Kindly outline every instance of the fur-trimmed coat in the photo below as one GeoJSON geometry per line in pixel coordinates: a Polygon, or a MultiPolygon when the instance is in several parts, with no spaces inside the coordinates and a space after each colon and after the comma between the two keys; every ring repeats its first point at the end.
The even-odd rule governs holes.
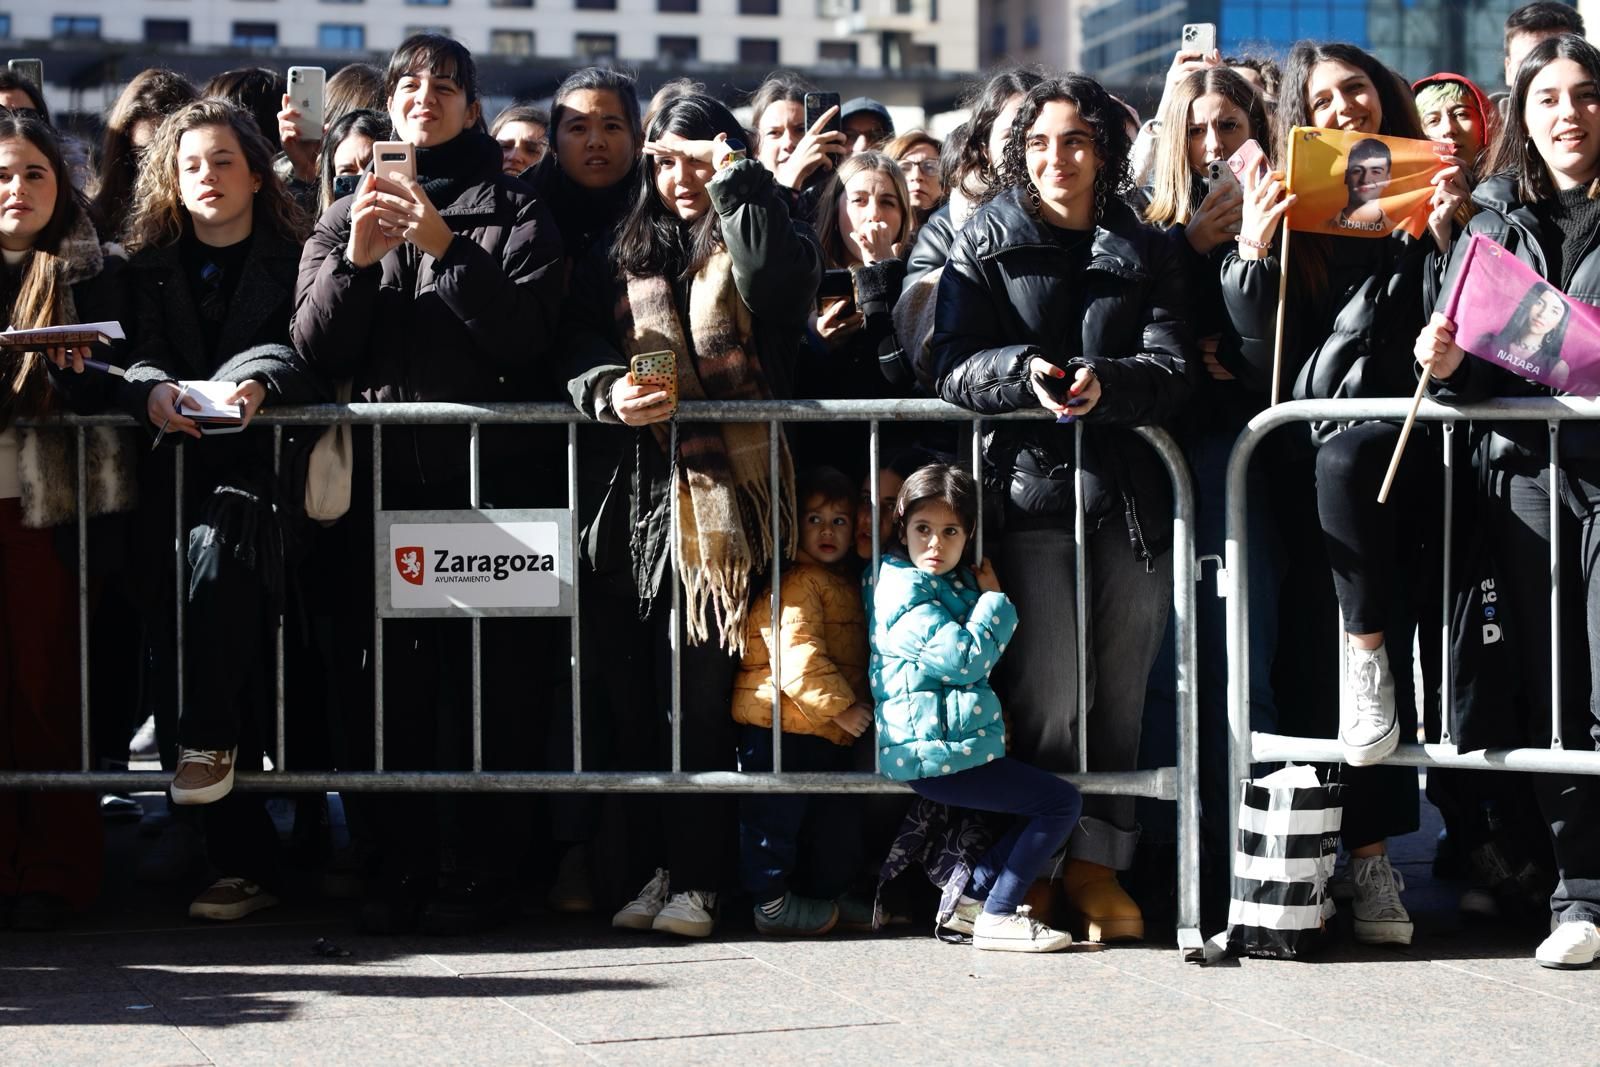
{"type": "MultiPolygon", "coordinates": [[[[40,528],[66,524],[77,517],[77,442],[74,430],[40,425],[18,427],[20,498],[24,526],[40,528]]],[[[63,324],[115,320],[128,327],[121,249],[114,244],[102,243],[91,221],[84,215],[64,242],[60,254],[66,262],[68,287],[62,310],[63,324]]],[[[86,430],[88,490],[87,503],[90,517],[129,511],[137,504],[134,437],[129,430],[111,427],[93,427],[86,430]]],[[[114,403],[117,380],[99,371],[87,370],[81,375],[47,366],[57,409],[88,415],[104,411],[114,403]]],[[[121,363],[125,343],[113,343],[110,355],[96,353],[114,364],[121,363]]]]}

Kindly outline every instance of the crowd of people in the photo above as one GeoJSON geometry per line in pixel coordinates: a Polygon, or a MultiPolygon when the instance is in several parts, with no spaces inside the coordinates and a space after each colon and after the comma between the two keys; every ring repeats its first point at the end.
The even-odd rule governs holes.
{"type": "MultiPolygon", "coordinates": [[[[170,782],[171,816],[143,862],[182,885],[206,872],[190,916],[229,921],[273,905],[299,869],[317,870],[325,892],[356,896],[365,930],[457,933],[502,923],[536,890],[556,911],[614,911],[614,926],[704,938],[736,901],[761,933],[802,936],[932,917],[941,937],[995,950],[1054,951],[1073,939],[1135,940],[1172,904],[1171,816],[1122,796],[1083,796],[1060,775],[1173,762],[1172,495],[1166,471],[1133,428],[1162,426],[1182,444],[1199,498],[1198,553],[1222,551],[1224,486],[1231,444],[1277,388],[1297,399],[1410,397],[1423,373],[1440,401],[1553,392],[1463,353],[1444,302],[1472,235],[1491,236],[1564,294],[1600,304],[1600,58],[1572,7],[1539,0],[1509,18],[1502,99],[1449,71],[1409,81],[1354,44],[1298,42],[1284,62],[1180,50],[1149,122],[1089,75],[1010,66],[980,81],[950,135],[896,130],[890,110],[866,97],[808,116],[806,80],[776,72],[750,96],[747,124],[701,84],[671,81],[642,106],[634,79],[611,68],[574,71],[545,110],[518,104],[488,121],[471,53],[442,35],[409,37],[382,70],[354,63],[328,79],[322,136],[313,138],[274,71],[232,70],[200,88],[164,69],[139,73],[108,112],[98,153],[55,131],[36,85],[0,74],[0,294],[14,329],[119,320],[125,342],[0,351],[0,594],[5,606],[0,766],[21,771],[79,766],[76,439],[49,416],[125,409],[139,426],[87,433],[89,671],[95,760],[114,767],[147,715],[170,782]],[[262,794],[232,788],[275,750],[274,649],[282,628],[289,765],[303,769],[456,769],[472,766],[473,641],[463,620],[387,619],[375,648],[373,466],[386,509],[577,507],[584,770],[771,771],[776,709],[785,771],[880,771],[911,795],[346,794],[347,842],[333,850],[327,796],[295,795],[287,841],[262,794]],[[1299,126],[1441,142],[1423,233],[1285,238],[1287,133],[1299,126]],[[348,507],[310,507],[322,427],[216,436],[198,415],[195,381],[225,382],[245,425],[264,407],[320,402],[569,401],[582,416],[576,499],[568,502],[563,427],[484,427],[471,479],[465,427],[398,426],[354,433],[348,507]],[[674,422],[679,401],[938,397],[979,417],[1041,409],[1056,418],[986,422],[978,480],[964,422],[884,422],[875,470],[864,425],[674,422]],[[1213,172],[1253,140],[1269,163],[1228,183],[1213,172]],[[375,167],[374,144],[412,145],[415,176],[375,167]],[[1080,462],[1087,543],[1080,573],[1074,519],[1080,462]],[[173,514],[187,563],[176,585],[173,514]],[[386,696],[375,752],[374,683],[386,696]]],[[[1420,826],[1416,772],[1383,762],[1419,726],[1469,747],[1548,745],[1551,696],[1547,546],[1559,523],[1570,614],[1562,690],[1567,748],[1600,741],[1600,455],[1583,423],[1567,425],[1554,485],[1543,422],[1414,431],[1386,504],[1374,498],[1401,428],[1361,420],[1281,428],[1251,472],[1250,697],[1256,729],[1339,739],[1354,937],[1408,945],[1413,928],[1385,842],[1420,826]],[[1498,645],[1461,610],[1449,630],[1458,678],[1447,694],[1440,677],[1443,584],[1498,592],[1498,645]],[[1455,573],[1443,574],[1438,470],[1449,448],[1457,481],[1455,573]]],[[[1466,883],[1463,911],[1543,924],[1540,964],[1587,967],[1600,953],[1600,797],[1590,776],[1433,773],[1427,791],[1445,817],[1436,865],[1466,883]]],[[[572,683],[566,622],[493,619],[482,624],[482,765],[487,771],[572,768],[572,683]]],[[[102,817],[86,793],[0,793],[0,926],[49,930],[95,902],[103,876],[102,817]]],[[[1205,598],[1199,622],[1205,923],[1220,924],[1227,902],[1226,662],[1220,602],[1205,598]]],[[[1537,350],[1550,318],[1533,308],[1516,344],[1537,350]]]]}

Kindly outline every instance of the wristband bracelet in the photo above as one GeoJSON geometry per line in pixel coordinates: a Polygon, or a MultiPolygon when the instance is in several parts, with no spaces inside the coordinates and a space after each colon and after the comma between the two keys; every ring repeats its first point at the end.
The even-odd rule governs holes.
{"type": "Polygon", "coordinates": [[[1235,237],[1237,244],[1262,252],[1270,252],[1272,245],[1271,241],[1260,241],[1240,235],[1235,237]]]}

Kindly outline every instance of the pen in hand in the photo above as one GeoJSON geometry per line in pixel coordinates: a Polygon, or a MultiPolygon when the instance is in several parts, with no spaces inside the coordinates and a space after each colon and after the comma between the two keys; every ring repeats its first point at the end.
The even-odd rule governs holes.
{"type": "MultiPolygon", "coordinates": [[[[153,442],[151,450],[153,452],[157,449],[167,432],[171,422],[171,415],[162,424],[153,442]]],[[[187,386],[181,386],[178,394],[173,403],[174,414],[178,411],[187,395],[187,386]]]]}

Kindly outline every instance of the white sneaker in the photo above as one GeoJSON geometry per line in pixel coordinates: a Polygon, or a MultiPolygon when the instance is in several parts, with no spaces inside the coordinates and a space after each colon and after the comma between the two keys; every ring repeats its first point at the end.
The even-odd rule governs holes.
{"type": "Polygon", "coordinates": [[[1589,967],[1600,955],[1600,932],[1593,921],[1580,920],[1560,923],[1536,949],[1536,960],[1542,966],[1555,969],[1581,969],[1589,967]]]}
{"type": "Polygon", "coordinates": [[[191,918],[201,918],[222,921],[231,921],[278,904],[278,899],[265,891],[256,883],[237,877],[226,877],[217,880],[191,903],[188,913],[191,918]]]}
{"type": "Polygon", "coordinates": [[[1354,930],[1356,940],[1368,944],[1412,944],[1413,925],[1399,895],[1404,888],[1403,878],[1390,864],[1387,855],[1351,858],[1355,891],[1353,900],[1354,930]]]}
{"type": "Polygon", "coordinates": [[[669,871],[658,868],[650,881],[644,886],[636,897],[617,912],[612,919],[612,927],[637,930],[651,930],[656,918],[667,901],[669,882],[669,871]]]}
{"type": "Polygon", "coordinates": [[[715,892],[687,891],[673,894],[668,902],[655,917],[652,926],[654,930],[672,933],[688,937],[707,937],[714,927],[717,896],[715,892]]]}
{"type": "Polygon", "coordinates": [[[1030,952],[1055,952],[1069,947],[1073,940],[1071,933],[1058,931],[1045,924],[1032,919],[1029,906],[1023,904],[1012,914],[993,914],[986,911],[980,912],[973,924],[973,947],[980,950],[1030,952]]]}
{"type": "Polygon", "coordinates": [[[962,895],[952,915],[941,924],[942,928],[968,937],[973,936],[975,923],[983,908],[983,902],[968,896],[962,895]]]}
{"type": "Polygon", "coordinates": [[[1341,692],[1339,740],[1344,747],[1345,761],[1354,767],[1379,763],[1394,752],[1399,736],[1395,705],[1395,687],[1385,647],[1366,650],[1347,646],[1346,677],[1341,692]]]}

